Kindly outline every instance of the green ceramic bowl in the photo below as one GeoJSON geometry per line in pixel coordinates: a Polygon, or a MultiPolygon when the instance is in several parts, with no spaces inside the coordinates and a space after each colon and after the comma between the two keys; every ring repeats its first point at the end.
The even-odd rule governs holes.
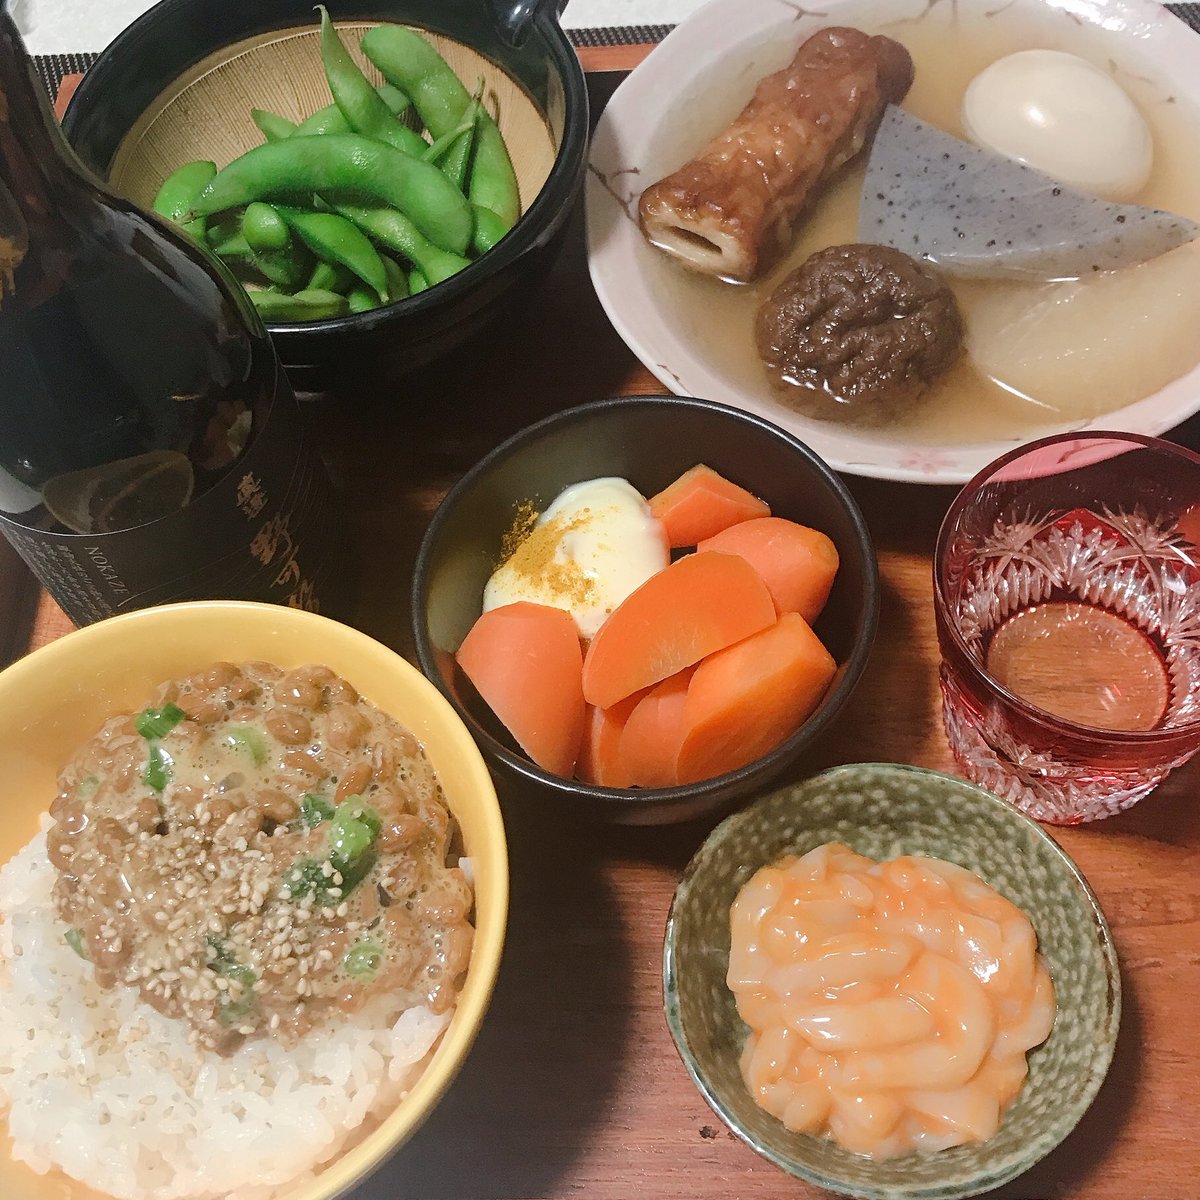
{"type": "Polygon", "coordinates": [[[779,1167],[818,1186],[865,1200],[956,1200],[998,1187],[1038,1162],[1070,1133],[1095,1097],[1112,1059],[1120,1017],[1120,975],[1107,924],[1092,892],[1071,860],[1037,824],[982,788],[936,772],[889,764],[842,766],[772,794],[718,826],[691,861],[675,893],[665,938],[664,986],[667,1021],[685,1066],[710,1105],[743,1140],[779,1167]],[[802,854],[828,841],[842,841],[858,852],[879,859],[921,852],[971,869],[1029,914],[1054,980],[1059,1010],[1050,1038],[1029,1055],[1030,1076],[995,1137],[983,1144],[877,1162],[843,1150],[830,1141],[793,1133],[755,1104],[741,1079],[738,1062],[746,1031],[725,982],[730,941],[729,908],[742,885],[761,866],[789,853],[802,854]]]}

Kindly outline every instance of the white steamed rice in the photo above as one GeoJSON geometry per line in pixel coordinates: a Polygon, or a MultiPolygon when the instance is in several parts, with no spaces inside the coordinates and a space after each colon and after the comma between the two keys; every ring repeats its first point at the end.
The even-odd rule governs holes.
{"type": "Polygon", "coordinates": [[[397,1014],[395,1002],[384,996],[365,1010],[313,1031],[291,1050],[267,1039],[253,1040],[226,1059],[189,1045],[185,1023],[163,1017],[139,1000],[132,988],[100,989],[89,966],[68,947],[51,898],[55,872],[47,857],[44,830],[0,871],[0,1117],[7,1113],[15,1156],[41,1174],[55,1167],[97,1189],[128,1200],[198,1200],[236,1195],[239,1200],[260,1200],[335,1156],[367,1116],[386,1113],[415,1081],[450,1017],[421,1007],[397,1014]]]}

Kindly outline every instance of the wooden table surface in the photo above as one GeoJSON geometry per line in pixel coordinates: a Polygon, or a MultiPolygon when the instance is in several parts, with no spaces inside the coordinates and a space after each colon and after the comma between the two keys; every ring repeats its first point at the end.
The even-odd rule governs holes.
{"type": "MultiPolygon", "coordinates": [[[[710,825],[650,829],[584,828],[527,794],[504,792],[512,871],[512,904],[506,953],[492,1007],[459,1080],[415,1140],[355,1194],[357,1200],[587,1196],[591,1200],[675,1197],[814,1199],[822,1194],[780,1172],[733,1137],[701,1099],[676,1055],[660,1007],[662,933],[673,887],[710,825]]],[[[611,330],[587,280],[581,211],[576,213],[562,257],[529,309],[496,328],[496,335],[426,372],[365,393],[353,387],[319,398],[308,410],[342,500],[354,564],[350,602],[338,616],[412,657],[407,598],[416,549],[429,517],[449,485],[499,440],[549,412],[612,394],[662,391],[611,330]]],[[[1090,827],[1051,831],[1086,874],[1111,922],[1124,980],[1123,1022],[1112,1070],[1094,1106],[1073,1135],[1038,1167],[991,1195],[1006,1200],[1195,1200],[1200,1191],[1200,1043],[1195,1027],[1200,984],[1200,759],[1128,813],[1090,827]]],[[[940,720],[929,566],[937,527],[954,490],[850,479],[876,541],[883,584],[882,615],[874,654],[859,688],[837,724],[794,769],[796,779],[833,764],[867,760],[904,762],[954,772],[940,720]]],[[[0,544],[0,661],[64,634],[71,625],[0,544]]],[[[596,52],[590,67],[627,68],[638,52],[620,48],[596,52]]],[[[598,75],[591,80],[598,101],[614,81],[598,75]]],[[[1195,430],[1178,435],[1195,445],[1195,430]]]]}

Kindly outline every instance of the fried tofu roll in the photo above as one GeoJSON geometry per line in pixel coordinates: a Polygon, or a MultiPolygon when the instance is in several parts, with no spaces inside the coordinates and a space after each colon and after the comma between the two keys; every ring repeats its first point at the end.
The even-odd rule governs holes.
{"type": "Polygon", "coordinates": [[[643,192],[639,204],[641,227],[648,240],[692,268],[738,282],[750,281],[766,270],[791,241],[794,225],[828,179],[862,150],[888,104],[902,100],[912,82],[913,66],[906,48],[887,37],[867,35],[853,28],[833,27],[819,31],[802,44],[789,66],[763,79],[741,114],[693,159],[643,192]]]}

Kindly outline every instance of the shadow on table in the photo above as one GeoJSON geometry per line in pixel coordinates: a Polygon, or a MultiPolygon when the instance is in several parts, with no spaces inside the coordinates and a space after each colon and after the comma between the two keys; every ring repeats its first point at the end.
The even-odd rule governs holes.
{"type": "Polygon", "coordinates": [[[1123,833],[1175,846],[1195,846],[1200,840],[1200,808],[1194,800],[1200,789],[1200,756],[1172,773],[1154,792],[1125,812],[1104,821],[1099,828],[1106,832],[1123,833]]]}
{"type": "MultiPolygon", "coordinates": [[[[880,625],[875,650],[857,689],[831,728],[777,780],[764,786],[761,795],[803,780],[830,767],[873,757],[870,747],[881,745],[912,747],[912,760],[931,766],[923,749],[941,738],[940,713],[937,702],[936,663],[923,660],[916,619],[903,597],[885,581],[882,588],[880,625]]],[[[677,826],[661,828],[615,828],[596,833],[611,854],[653,864],[679,876],[715,825],[741,805],[734,805],[725,812],[677,826]]]]}
{"type": "Polygon", "coordinates": [[[594,1129],[608,1122],[627,1043],[631,970],[629,948],[616,905],[597,866],[594,841],[566,823],[554,829],[546,819],[546,810],[519,796],[503,796],[510,848],[512,895],[507,944],[494,998],[463,1071],[433,1116],[407,1146],[354,1194],[354,1200],[394,1200],[398,1195],[440,1200],[485,1194],[492,1200],[550,1194],[571,1171],[594,1129]]]}
{"type": "Polygon", "coordinates": [[[559,259],[524,304],[503,315],[482,334],[432,366],[390,381],[360,373],[343,379],[307,406],[312,430],[337,492],[348,543],[358,560],[351,567],[356,582],[352,612],[334,614],[412,657],[408,610],[413,568],[421,538],[446,490],[489,451],[522,428],[557,411],[620,393],[634,375],[635,386],[661,391],[652,378],[634,367],[632,358],[605,316],[587,278],[581,202],[572,215],[559,259]]]}

